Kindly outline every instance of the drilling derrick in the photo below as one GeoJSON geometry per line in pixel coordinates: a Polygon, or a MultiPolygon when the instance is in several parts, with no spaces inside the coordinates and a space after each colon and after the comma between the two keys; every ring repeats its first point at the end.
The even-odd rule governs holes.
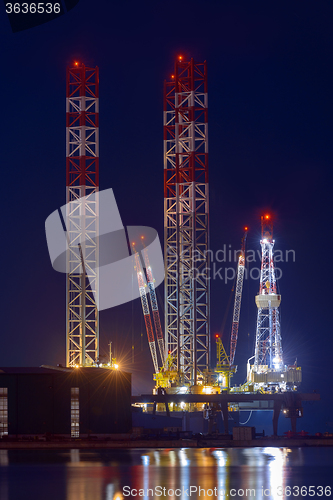
{"type": "Polygon", "coordinates": [[[98,68],[90,68],[76,62],[73,67],[67,68],[66,91],[66,176],[67,195],[66,221],[68,245],[67,266],[67,330],[66,365],[70,367],[77,366],[87,366],[95,364],[98,360],[99,354],[99,327],[97,303],[98,283],[98,206],[99,160],[98,121],[99,113],[99,77],[98,68]]]}
{"type": "Polygon", "coordinates": [[[259,367],[267,366],[270,369],[281,370],[283,366],[283,355],[280,331],[279,314],[279,307],[281,300],[281,296],[277,294],[275,274],[273,258],[273,249],[275,241],[273,239],[273,225],[269,215],[266,215],[261,218],[261,242],[262,255],[259,293],[256,297],[256,303],[258,310],[255,350],[255,359],[254,363],[258,371],[264,369],[259,367]]]}
{"type": "Polygon", "coordinates": [[[283,356],[279,316],[279,308],[281,301],[281,295],[277,294],[276,282],[273,257],[273,249],[275,241],[273,239],[273,223],[270,215],[261,216],[261,241],[260,241],[262,252],[259,295],[258,293],[255,299],[258,310],[256,333],[254,363],[248,373],[248,382],[254,383],[254,389],[262,389],[265,391],[278,390],[276,391],[296,390],[297,386],[301,381],[301,369],[295,365],[289,366],[285,366],[283,362],[283,356]]]}
{"type": "Polygon", "coordinates": [[[209,259],[208,255],[209,235],[208,153],[208,124],[207,75],[206,63],[195,63],[192,59],[186,62],[179,57],[175,65],[175,72],[170,81],[164,83],[164,182],[165,300],[165,343],[173,361],[173,368],[177,370],[186,384],[194,385],[203,380],[210,364],[209,299],[209,259]]]}

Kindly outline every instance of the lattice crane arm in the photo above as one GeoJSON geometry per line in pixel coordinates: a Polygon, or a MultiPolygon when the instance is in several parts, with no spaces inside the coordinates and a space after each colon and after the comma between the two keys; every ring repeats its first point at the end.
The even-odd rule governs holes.
{"type": "Polygon", "coordinates": [[[245,269],[245,246],[248,229],[246,226],[244,235],[242,239],[241,248],[241,252],[238,261],[237,272],[237,276],[235,296],[234,306],[233,313],[233,319],[231,332],[230,353],[230,365],[233,365],[234,361],[237,343],[240,313],[241,302],[243,285],[245,269]]]}
{"type": "Polygon", "coordinates": [[[160,318],[157,299],[156,294],[153,274],[152,269],[150,265],[148,253],[147,249],[144,245],[144,255],[149,293],[155,330],[160,354],[163,366],[165,359],[165,347],[163,333],[160,318]]]}
{"type": "Polygon", "coordinates": [[[139,289],[141,300],[144,317],[149,345],[152,357],[154,368],[156,374],[158,371],[158,366],[156,348],[153,329],[149,308],[149,305],[146,293],[145,287],[147,286],[145,282],[143,271],[141,266],[140,259],[138,252],[136,252],[134,244],[132,244],[134,252],[135,261],[135,265],[137,273],[139,289]]]}

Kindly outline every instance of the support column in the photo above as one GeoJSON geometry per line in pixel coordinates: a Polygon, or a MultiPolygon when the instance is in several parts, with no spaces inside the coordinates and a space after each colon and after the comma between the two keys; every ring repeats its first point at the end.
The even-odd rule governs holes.
{"type": "Polygon", "coordinates": [[[228,402],[226,401],[222,401],[220,404],[222,414],[223,418],[224,428],[225,434],[228,434],[229,431],[228,426],[228,402]]]}
{"type": "Polygon", "coordinates": [[[272,422],[273,420],[273,432],[274,436],[277,436],[278,430],[278,420],[280,415],[282,404],[282,400],[279,400],[275,399],[274,402],[273,417],[272,422]]]}

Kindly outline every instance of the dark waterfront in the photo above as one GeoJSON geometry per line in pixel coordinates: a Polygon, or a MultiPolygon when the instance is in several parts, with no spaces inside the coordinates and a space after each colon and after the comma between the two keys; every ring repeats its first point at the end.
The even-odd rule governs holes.
{"type": "Polygon", "coordinates": [[[126,498],[194,498],[268,498],[275,499],[300,497],[304,498],[331,497],[333,462],[333,448],[267,448],[211,449],[149,449],[95,451],[71,449],[67,451],[25,450],[0,450],[0,500],[122,500],[126,498]]]}

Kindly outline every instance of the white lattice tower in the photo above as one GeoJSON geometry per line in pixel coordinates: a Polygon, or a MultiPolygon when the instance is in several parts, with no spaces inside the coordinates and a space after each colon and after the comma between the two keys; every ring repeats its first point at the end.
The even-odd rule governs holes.
{"type": "Polygon", "coordinates": [[[66,91],[66,170],[67,202],[66,225],[69,250],[67,260],[67,330],[66,365],[71,367],[76,366],[88,366],[98,362],[99,354],[99,318],[97,306],[98,280],[98,217],[99,149],[98,125],[99,115],[99,75],[98,68],[89,68],[76,62],[73,67],[67,68],[66,91]]]}
{"type": "Polygon", "coordinates": [[[206,63],[184,62],[181,57],[176,62],[174,75],[171,82],[165,82],[164,95],[164,196],[165,200],[164,213],[165,243],[165,341],[168,351],[176,360],[176,369],[183,374],[186,382],[196,384],[198,380],[209,369],[210,361],[209,300],[209,214],[208,171],[208,121],[207,76],[206,63]]]}

